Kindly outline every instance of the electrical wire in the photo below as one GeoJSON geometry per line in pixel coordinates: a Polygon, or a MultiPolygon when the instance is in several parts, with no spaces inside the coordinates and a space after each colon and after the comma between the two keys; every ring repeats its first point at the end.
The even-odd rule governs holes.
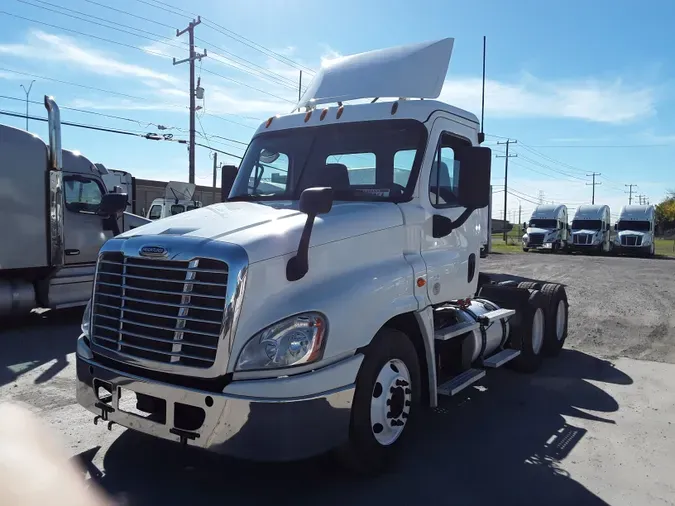
{"type": "Polygon", "coordinates": [[[223,79],[259,92],[280,100],[290,103],[295,105],[295,102],[284,98],[274,94],[260,89],[250,85],[224,75],[218,73],[208,69],[204,68],[203,71],[223,79]]]}

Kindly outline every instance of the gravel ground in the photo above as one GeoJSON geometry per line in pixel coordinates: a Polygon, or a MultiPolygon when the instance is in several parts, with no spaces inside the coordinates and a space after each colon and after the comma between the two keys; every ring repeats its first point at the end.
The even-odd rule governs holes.
{"type": "Polygon", "coordinates": [[[345,474],[326,458],[282,465],[261,465],[210,456],[115,427],[112,431],[92,424],[93,416],[74,403],[74,346],[81,312],[73,311],[40,315],[4,324],[0,336],[0,399],[24,403],[56,429],[73,458],[86,468],[86,477],[124,505],[214,504],[251,505],[269,503],[364,505],[399,502],[409,504],[578,504],[675,504],[675,364],[675,315],[672,311],[675,294],[675,260],[534,255],[492,255],[483,266],[488,273],[507,272],[526,278],[566,283],[571,311],[568,345],[559,358],[547,361],[536,375],[520,375],[502,368],[490,373],[480,384],[442,402],[438,409],[425,413],[420,427],[413,432],[399,460],[389,473],[375,479],[360,480],[345,474]]]}

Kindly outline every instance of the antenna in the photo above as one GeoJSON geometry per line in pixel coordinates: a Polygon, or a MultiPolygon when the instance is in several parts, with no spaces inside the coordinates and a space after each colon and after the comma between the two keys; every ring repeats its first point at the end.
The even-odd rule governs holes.
{"type": "Polygon", "coordinates": [[[480,124],[481,130],[478,136],[478,140],[479,144],[483,143],[485,138],[484,129],[484,120],[485,98],[485,90],[486,68],[486,35],[483,38],[483,47],[482,70],[482,84],[481,107],[481,122],[480,124]]]}

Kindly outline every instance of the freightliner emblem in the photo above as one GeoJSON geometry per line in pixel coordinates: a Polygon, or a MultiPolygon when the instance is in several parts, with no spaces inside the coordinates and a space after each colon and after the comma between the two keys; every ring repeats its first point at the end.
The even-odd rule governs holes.
{"type": "Polygon", "coordinates": [[[168,252],[166,248],[159,246],[145,246],[140,249],[140,255],[146,257],[164,257],[168,256],[168,252]]]}

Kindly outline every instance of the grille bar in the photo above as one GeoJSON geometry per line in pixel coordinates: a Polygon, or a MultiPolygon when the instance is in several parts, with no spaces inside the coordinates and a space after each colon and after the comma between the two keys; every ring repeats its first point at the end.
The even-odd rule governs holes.
{"type": "Polygon", "coordinates": [[[214,363],[222,330],[228,278],[228,265],[220,260],[197,258],[188,261],[127,257],[122,252],[104,252],[99,258],[93,301],[92,339],[99,346],[112,350],[121,355],[181,366],[208,368],[214,363]]]}

